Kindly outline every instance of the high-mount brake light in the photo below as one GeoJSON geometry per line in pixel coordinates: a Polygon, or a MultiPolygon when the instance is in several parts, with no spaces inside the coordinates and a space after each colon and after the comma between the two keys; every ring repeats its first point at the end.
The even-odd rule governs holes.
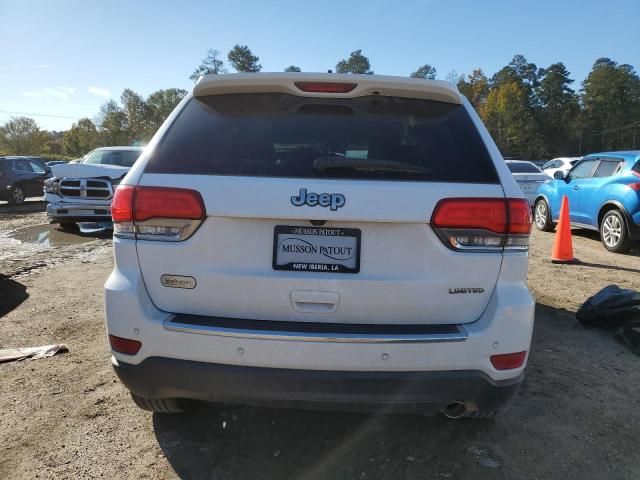
{"type": "Polygon", "coordinates": [[[446,246],[454,250],[463,251],[486,252],[496,252],[505,249],[527,250],[531,225],[531,217],[529,203],[524,199],[484,198],[451,198],[442,200],[436,205],[431,220],[431,224],[437,234],[446,246]]]}
{"type": "Polygon", "coordinates": [[[294,82],[297,88],[304,92],[313,93],[348,93],[352,91],[357,87],[357,83],[347,83],[325,82],[294,82]]]}
{"type": "Polygon", "coordinates": [[[202,198],[198,191],[188,189],[163,187],[129,186],[120,186],[116,189],[112,205],[112,217],[114,224],[114,236],[121,238],[135,238],[141,240],[179,241],[185,240],[191,236],[204,220],[206,213],[202,198]]]}

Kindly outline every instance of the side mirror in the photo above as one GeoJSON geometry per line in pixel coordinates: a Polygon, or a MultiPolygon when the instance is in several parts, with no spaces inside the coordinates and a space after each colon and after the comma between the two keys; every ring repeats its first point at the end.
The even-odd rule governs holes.
{"type": "Polygon", "coordinates": [[[562,171],[557,171],[555,172],[554,173],[554,179],[561,180],[565,179],[565,173],[562,171]]]}

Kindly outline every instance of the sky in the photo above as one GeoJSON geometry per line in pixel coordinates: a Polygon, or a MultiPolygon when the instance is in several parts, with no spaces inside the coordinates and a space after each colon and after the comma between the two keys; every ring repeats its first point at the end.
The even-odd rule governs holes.
{"type": "Polygon", "coordinates": [[[640,68],[640,0],[545,0],[535,1],[505,0],[432,0],[354,0],[292,1],[238,0],[216,1],[192,0],[169,1],[161,0],[0,0],[0,126],[12,116],[30,114],[44,130],[64,130],[80,117],[95,118],[102,103],[111,98],[117,99],[126,87],[145,96],[160,88],[190,88],[194,83],[188,78],[210,47],[225,53],[236,44],[248,45],[263,66],[263,71],[281,71],[291,63],[306,71],[327,71],[352,51],[361,48],[377,74],[406,76],[426,62],[436,67],[440,79],[453,70],[464,75],[479,67],[489,76],[508,63],[515,54],[521,54],[541,68],[559,61],[566,63],[578,90],[596,58],[605,57],[640,68]]]}

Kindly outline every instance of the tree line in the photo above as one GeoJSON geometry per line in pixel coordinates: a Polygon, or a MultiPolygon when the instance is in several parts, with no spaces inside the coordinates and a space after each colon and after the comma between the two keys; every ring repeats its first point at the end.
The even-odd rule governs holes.
{"type": "MultiPolygon", "coordinates": [[[[573,156],[595,151],[633,149],[640,148],[640,78],[632,65],[616,63],[608,58],[597,58],[587,76],[577,89],[566,66],[560,61],[542,69],[521,55],[515,55],[509,63],[489,77],[479,68],[466,75],[449,72],[445,79],[456,84],[461,93],[467,97],[482,119],[505,157],[544,159],[565,155],[573,156]]],[[[0,129],[0,153],[80,156],[98,146],[143,144],[147,142],[182,98],[187,94],[187,90],[172,88],[155,91],[146,98],[126,88],[118,101],[110,100],[103,105],[94,119],[82,118],[64,132],[48,132],[40,130],[33,119],[25,117],[13,118],[0,129]]],[[[224,57],[217,49],[210,49],[189,78],[195,82],[202,75],[228,73],[228,66],[237,72],[259,72],[262,68],[259,58],[245,45],[235,45],[224,57]]],[[[338,61],[335,66],[336,73],[374,74],[370,60],[359,50],[355,50],[346,58],[338,61]]],[[[437,79],[437,69],[429,64],[421,64],[409,76],[414,78],[437,79]]],[[[284,72],[302,72],[299,66],[289,65],[284,72]]]]}

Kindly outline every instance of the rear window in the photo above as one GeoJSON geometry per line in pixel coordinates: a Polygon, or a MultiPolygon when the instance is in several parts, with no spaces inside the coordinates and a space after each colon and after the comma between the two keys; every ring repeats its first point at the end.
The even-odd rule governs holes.
{"type": "Polygon", "coordinates": [[[137,150],[124,150],[120,151],[116,150],[93,150],[82,163],[91,164],[113,165],[127,167],[132,167],[135,162],[141,154],[141,151],[137,150]]]}
{"type": "Polygon", "coordinates": [[[528,162],[507,162],[507,166],[512,173],[540,173],[540,169],[533,164],[528,162]]]}
{"type": "Polygon", "coordinates": [[[617,171],[619,166],[621,162],[613,160],[602,160],[594,172],[593,177],[608,177],[613,175],[617,171]]]}
{"type": "Polygon", "coordinates": [[[498,183],[498,178],[491,159],[472,121],[463,106],[434,101],[376,96],[370,96],[351,99],[328,99],[308,98],[285,94],[233,94],[194,98],[186,106],[157,147],[146,168],[148,173],[165,173],[302,178],[332,178],[430,181],[476,183],[498,183]]]}

